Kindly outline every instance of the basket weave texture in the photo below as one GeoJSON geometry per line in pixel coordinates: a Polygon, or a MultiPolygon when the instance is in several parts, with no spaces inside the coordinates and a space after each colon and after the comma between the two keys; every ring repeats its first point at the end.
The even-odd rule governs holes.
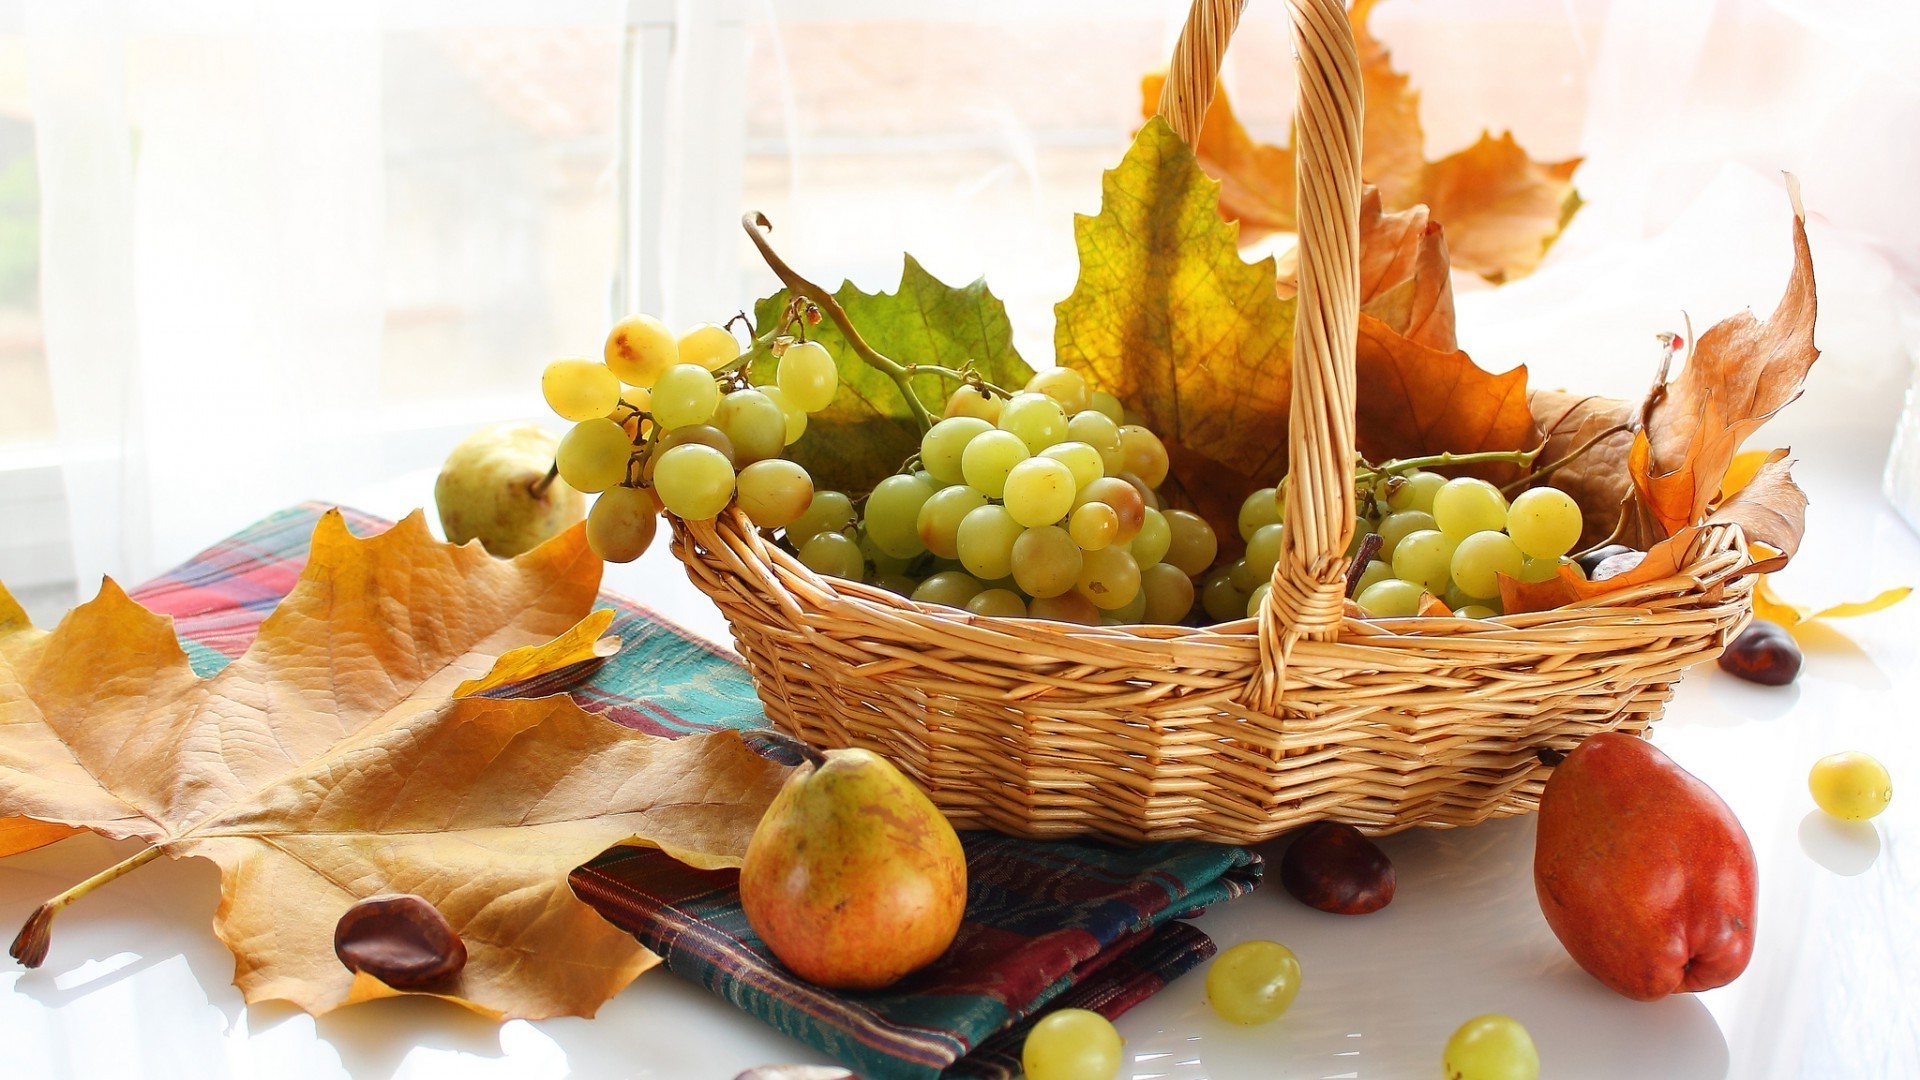
{"type": "MultiPolygon", "coordinates": [[[[1423,618],[1365,621],[1344,615],[1344,570],[1354,517],[1354,347],[1358,309],[1359,75],[1350,28],[1339,0],[1291,0],[1299,80],[1300,309],[1296,322],[1287,539],[1259,617],[1211,627],[1090,627],[979,616],[956,608],[917,604],[871,585],[817,576],[732,508],[713,521],[673,521],[674,549],[694,582],[721,607],[773,723],[817,747],[862,746],[884,754],[926,789],[957,826],[1039,837],[1094,833],[1132,841],[1194,837],[1254,843],[1316,819],[1349,822],[1371,832],[1464,825],[1535,809],[1546,774],[1539,748],[1565,749],[1598,730],[1642,731],[1658,715],[1684,669],[1717,654],[1749,618],[1751,583],[1738,530],[1706,529],[1681,574],[1571,607],[1486,620],[1423,618]]],[[[1195,138],[1243,0],[1196,0],[1175,54],[1159,111],[1184,139],[1195,138]]]]}

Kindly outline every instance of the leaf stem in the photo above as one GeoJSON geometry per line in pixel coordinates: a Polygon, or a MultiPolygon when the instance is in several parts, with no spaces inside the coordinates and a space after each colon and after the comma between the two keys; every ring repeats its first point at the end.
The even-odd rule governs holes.
{"type": "Polygon", "coordinates": [[[907,365],[908,374],[931,374],[948,378],[976,387],[985,392],[1004,398],[1013,397],[1013,392],[986,381],[975,372],[950,368],[937,365],[914,363],[907,365]]]}
{"type": "Polygon", "coordinates": [[[742,225],[762,257],[791,293],[805,296],[824,310],[839,329],[854,352],[869,366],[885,374],[895,382],[923,430],[932,427],[935,418],[910,385],[911,369],[880,353],[865,341],[832,294],[795,271],[774,251],[766,237],[771,225],[763,213],[753,211],[743,215],[742,225]]]}
{"type": "Polygon", "coordinates": [[[163,852],[159,846],[146,848],[127,859],[100,872],[43,903],[29,918],[11,945],[9,954],[26,968],[35,968],[44,962],[49,948],[52,920],[59,912],[90,892],[157,858],[163,852]]]}
{"type": "Polygon", "coordinates": [[[1632,430],[1633,424],[1622,422],[1597,433],[1573,451],[1511,482],[1500,489],[1503,495],[1510,495],[1546,477],[1577,460],[1603,441],[1615,435],[1632,430]]]}

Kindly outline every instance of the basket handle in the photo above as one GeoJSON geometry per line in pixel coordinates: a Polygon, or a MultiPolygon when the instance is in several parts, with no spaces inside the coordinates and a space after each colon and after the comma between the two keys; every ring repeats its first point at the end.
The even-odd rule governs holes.
{"type": "MultiPolygon", "coordinates": [[[[1288,654],[1297,639],[1329,640],[1337,636],[1343,612],[1346,554],[1356,520],[1352,473],[1355,456],[1355,353],[1358,313],[1358,212],[1360,193],[1361,78],[1351,30],[1342,0],[1290,0],[1299,90],[1294,123],[1300,258],[1289,435],[1289,494],[1284,518],[1285,540],[1259,620],[1261,670],[1249,686],[1247,704],[1266,713],[1277,709],[1288,654]]],[[[1224,52],[1246,0],[1193,0],[1157,110],[1189,145],[1196,145],[1224,52]]]]}

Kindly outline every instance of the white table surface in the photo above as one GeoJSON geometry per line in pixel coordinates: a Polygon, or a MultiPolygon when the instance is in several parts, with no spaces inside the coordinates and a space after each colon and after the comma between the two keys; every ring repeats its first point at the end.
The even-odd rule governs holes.
{"type": "MultiPolygon", "coordinates": [[[[1531,884],[1532,819],[1509,819],[1462,831],[1414,831],[1383,840],[1399,871],[1398,896],[1387,910],[1361,918],[1328,915],[1299,906],[1274,883],[1198,922],[1223,945],[1258,936],[1288,943],[1302,960],[1305,986],[1292,1011],[1269,1027],[1234,1029],[1210,1015],[1196,972],[1120,1020],[1136,1078],[1438,1077],[1440,1048],[1455,1025],[1480,1012],[1509,1012],[1530,1027],[1551,1080],[1646,1078],[1920,1078],[1920,831],[1920,719],[1916,707],[1920,601],[1807,638],[1807,669],[1794,687],[1753,687],[1706,666],[1690,674],[1657,729],[1656,742],[1728,800],[1751,836],[1761,871],[1757,948],[1748,972],[1727,988],[1645,1004],[1618,997],[1581,972],[1555,940],[1539,912],[1531,884]],[[1847,748],[1876,754],[1895,776],[1895,803],[1876,821],[1848,826],[1822,817],[1807,795],[1806,772],[1816,757],[1847,748]]],[[[211,863],[160,861],[93,894],[60,916],[47,964],[31,972],[0,966],[0,1076],[150,1078],[622,1077],[726,1080],[753,1064],[828,1060],[663,971],[650,972],[606,1004],[596,1018],[493,1024],[434,999],[383,1000],[316,1019],[281,1004],[246,1006],[231,985],[232,959],[210,932],[218,881],[211,863]]],[[[1920,583],[1920,544],[1880,499],[1872,446],[1800,451],[1816,513],[1799,561],[1778,585],[1807,602],[1861,598],[1889,584],[1920,583]]],[[[0,923],[21,920],[42,900],[133,851],[87,835],[0,862],[0,923]]],[[[608,584],[717,635],[723,627],[661,547],[639,563],[611,571],[608,584]]],[[[409,476],[355,499],[364,509],[392,516],[425,499],[431,477],[409,476]]]]}

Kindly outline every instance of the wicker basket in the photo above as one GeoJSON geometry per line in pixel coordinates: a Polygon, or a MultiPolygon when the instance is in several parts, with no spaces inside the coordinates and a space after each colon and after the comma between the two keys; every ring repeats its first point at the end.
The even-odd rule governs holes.
{"type": "MultiPolygon", "coordinates": [[[[816,575],[732,509],[712,522],[673,521],[674,547],[694,582],[722,608],[772,721],[818,747],[863,746],[885,754],[925,788],[957,825],[1038,837],[1093,833],[1135,841],[1199,837],[1256,842],[1316,819],[1344,821],[1374,832],[1467,825],[1536,808],[1545,774],[1538,748],[1566,748],[1598,730],[1642,731],[1661,711],[1683,669],[1714,656],[1750,617],[1746,560],[1737,530],[1707,529],[1683,574],[1572,607],[1479,621],[1443,617],[1366,621],[1343,616],[1345,553],[1352,533],[1360,83],[1352,36],[1340,0],[1289,0],[1296,36],[1301,244],[1286,544],[1260,617],[1212,627],[1091,627],[978,616],[950,607],[917,604],[875,587],[816,575]]],[[[1194,0],[1159,110],[1184,139],[1195,138],[1243,0],[1194,0]]]]}

